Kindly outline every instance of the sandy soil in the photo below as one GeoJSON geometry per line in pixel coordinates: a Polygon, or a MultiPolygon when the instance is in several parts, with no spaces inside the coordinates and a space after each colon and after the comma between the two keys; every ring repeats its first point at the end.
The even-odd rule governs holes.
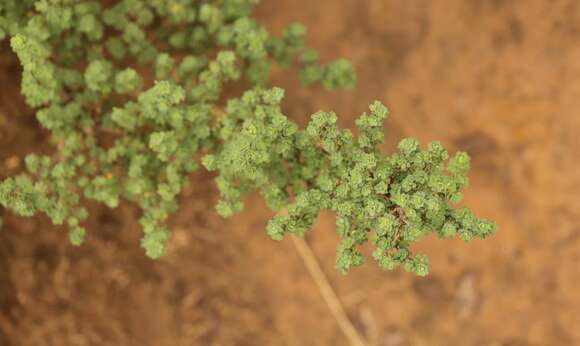
{"type": "MultiPolygon", "coordinates": [[[[431,276],[419,279],[401,271],[383,272],[372,263],[343,277],[333,267],[337,241],[331,213],[322,215],[307,239],[357,330],[374,346],[433,345],[489,346],[552,345],[580,345],[580,148],[576,139],[580,130],[580,2],[573,0],[486,1],[482,0],[414,1],[379,0],[319,1],[278,0],[262,2],[257,14],[275,33],[290,22],[301,21],[309,27],[309,43],[327,59],[350,57],[360,74],[357,89],[337,93],[301,88],[295,76],[277,71],[273,82],[287,89],[285,108],[289,116],[303,125],[315,110],[336,110],[342,126],[354,128],[353,120],[376,98],[386,103],[392,111],[384,151],[390,151],[403,136],[414,136],[424,143],[440,139],[450,150],[467,150],[472,156],[471,186],[464,202],[482,216],[498,221],[500,232],[489,240],[467,243],[427,238],[415,247],[431,259],[431,276]]],[[[169,255],[155,263],[145,257],[139,246],[138,209],[128,204],[112,212],[94,204],[89,224],[90,238],[81,248],[70,247],[62,230],[52,226],[44,218],[20,219],[1,211],[6,223],[0,234],[0,345],[348,345],[289,239],[274,243],[263,231],[270,213],[258,196],[250,196],[244,213],[224,221],[212,209],[217,196],[209,175],[200,171],[192,177],[192,185],[182,196],[182,210],[171,220],[175,231],[169,255]]],[[[28,151],[47,151],[47,139],[14,87],[18,72],[11,54],[0,54],[0,175],[8,175],[18,170],[18,158],[28,151]]]]}

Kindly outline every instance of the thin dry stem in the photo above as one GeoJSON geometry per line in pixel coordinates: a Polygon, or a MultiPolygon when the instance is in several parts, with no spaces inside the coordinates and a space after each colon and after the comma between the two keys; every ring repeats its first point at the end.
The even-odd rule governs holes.
{"type": "Polygon", "coordinates": [[[302,238],[291,236],[293,242],[298,252],[301,256],[309,272],[319,289],[321,294],[332,313],[338,325],[349,341],[352,346],[366,346],[367,344],[363,339],[351,322],[348,318],[342,305],[336,294],[328,281],[311,249],[306,241],[302,238]]]}

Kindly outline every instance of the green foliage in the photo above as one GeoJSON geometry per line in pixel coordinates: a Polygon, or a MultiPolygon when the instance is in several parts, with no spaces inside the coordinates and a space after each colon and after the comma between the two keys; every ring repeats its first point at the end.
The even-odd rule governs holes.
{"type": "Polygon", "coordinates": [[[164,256],[170,235],[166,220],[178,207],[178,197],[200,157],[205,168],[218,172],[215,180],[221,196],[216,210],[226,217],[243,210],[242,196],[257,190],[278,214],[268,223],[267,232],[275,240],[289,233],[304,236],[323,209],[336,213],[337,232],[341,238],[337,256],[337,268],[344,272],[364,262],[358,247],[369,241],[375,246],[373,256],[380,266],[390,270],[400,265],[406,270],[424,276],[428,271],[427,257],[412,254],[411,244],[432,231],[442,238],[457,236],[465,240],[486,237],[496,231],[493,222],[476,218],[469,209],[451,207],[462,199],[461,190],[468,185],[469,156],[458,152],[452,159],[439,143],[431,143],[424,151],[412,137],[401,141],[397,152],[387,156],[376,148],[383,140],[383,123],[390,113],[378,100],[356,122],[358,136],[337,126],[337,116],[330,112],[317,112],[304,130],[285,116],[280,107],[284,90],[266,87],[273,62],[285,68],[295,63],[300,66],[300,79],[307,85],[318,83],[328,89],[353,87],[356,79],[351,63],[343,59],[323,65],[317,53],[305,46],[306,27],[294,23],[276,38],[250,16],[254,0],[184,1],[121,0],[103,9],[101,1],[43,0],[4,0],[0,6],[0,39],[7,37],[22,66],[22,92],[43,127],[49,130],[58,149],[52,156],[27,155],[25,172],[0,182],[0,205],[21,216],[44,213],[56,224],[67,224],[71,243],[79,246],[87,234],[81,223],[89,214],[83,206],[86,200],[95,200],[115,209],[123,199],[137,204],[143,211],[140,221],[144,234],[141,244],[150,258],[164,256]],[[252,84],[240,97],[224,97],[224,87],[243,78],[252,84]]]}

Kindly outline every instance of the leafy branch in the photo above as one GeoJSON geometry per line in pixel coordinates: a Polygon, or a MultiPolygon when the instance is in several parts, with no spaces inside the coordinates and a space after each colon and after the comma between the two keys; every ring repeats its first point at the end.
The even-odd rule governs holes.
{"type": "Polygon", "coordinates": [[[0,205],[23,217],[44,213],[56,224],[68,224],[71,243],[81,244],[87,232],[82,225],[88,214],[83,201],[95,200],[115,209],[123,198],[142,208],[143,248],[152,259],[164,255],[171,235],[166,223],[169,215],[178,209],[177,197],[188,182],[188,175],[199,167],[197,157],[206,169],[218,172],[215,180],[221,196],[216,209],[225,218],[243,210],[242,196],[257,190],[273,211],[288,210],[269,221],[266,232],[274,239],[282,239],[288,232],[301,236],[309,230],[322,209],[336,212],[337,232],[342,239],[337,254],[337,268],[344,272],[364,262],[358,246],[370,241],[376,246],[373,256],[380,266],[390,270],[400,265],[421,276],[428,273],[428,261],[423,255],[413,255],[409,247],[415,240],[434,232],[442,238],[458,236],[465,240],[486,237],[496,231],[494,222],[477,218],[468,208],[454,208],[468,182],[469,156],[461,151],[450,158],[446,150],[436,141],[423,150],[414,138],[402,139],[396,152],[386,156],[376,148],[383,140],[383,124],[390,112],[377,100],[356,120],[359,136],[337,126],[337,115],[331,112],[315,112],[304,130],[283,114],[280,105],[285,91],[267,84],[273,62],[285,68],[298,63],[300,79],[307,85],[318,83],[329,89],[352,87],[356,79],[351,63],[343,59],[323,65],[317,53],[304,45],[306,29],[300,24],[290,25],[279,38],[271,35],[250,16],[255,0],[190,1],[186,0],[155,1],[121,0],[106,8],[99,1],[48,0],[5,0],[0,5],[0,39],[10,36],[10,43],[22,66],[22,92],[28,104],[36,109],[36,118],[58,144],[55,156],[27,155],[25,172],[0,182],[0,205]],[[233,82],[246,86],[246,91],[236,98],[224,93],[225,87],[233,82]]]}

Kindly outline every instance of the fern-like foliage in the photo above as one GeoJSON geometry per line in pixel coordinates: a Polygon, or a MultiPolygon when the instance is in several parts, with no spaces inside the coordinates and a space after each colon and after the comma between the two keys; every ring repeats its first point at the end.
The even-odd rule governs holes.
{"type": "Polygon", "coordinates": [[[469,156],[459,152],[452,159],[439,143],[432,143],[423,151],[415,139],[403,139],[397,152],[387,156],[376,149],[383,139],[383,123],[389,112],[378,100],[357,121],[359,136],[337,126],[335,113],[320,112],[313,114],[307,128],[301,129],[284,115],[280,107],[283,90],[266,86],[273,62],[285,68],[297,63],[300,67],[300,79],[307,85],[318,83],[329,89],[352,87],[356,79],[351,63],[343,59],[322,65],[317,53],[304,45],[305,28],[299,24],[290,25],[280,37],[273,36],[250,16],[255,0],[121,0],[105,7],[100,1],[68,0],[5,0],[0,3],[0,39],[7,37],[22,66],[22,93],[43,127],[50,131],[57,150],[53,156],[27,155],[25,173],[0,181],[0,204],[20,216],[44,213],[56,224],[68,224],[72,244],[81,244],[86,232],[82,224],[88,215],[84,200],[96,200],[114,209],[122,198],[138,204],[143,212],[140,220],[144,233],[142,244],[149,257],[156,258],[165,254],[170,233],[165,221],[178,207],[177,198],[192,171],[197,170],[199,156],[206,169],[217,171],[216,183],[221,197],[216,210],[226,217],[242,210],[242,196],[258,190],[272,210],[285,210],[268,223],[267,233],[276,240],[291,232],[301,237],[310,228],[322,209],[331,210],[337,214],[337,230],[342,239],[338,250],[337,267],[343,272],[364,262],[358,247],[369,240],[376,246],[373,256],[383,268],[392,269],[399,265],[421,276],[429,271],[426,257],[412,254],[409,245],[424,235],[435,232],[441,237],[484,238],[495,231],[494,223],[476,218],[469,209],[451,207],[461,199],[461,190],[468,184],[469,156]],[[224,100],[224,86],[244,79],[252,85],[241,96],[224,100]]]}

